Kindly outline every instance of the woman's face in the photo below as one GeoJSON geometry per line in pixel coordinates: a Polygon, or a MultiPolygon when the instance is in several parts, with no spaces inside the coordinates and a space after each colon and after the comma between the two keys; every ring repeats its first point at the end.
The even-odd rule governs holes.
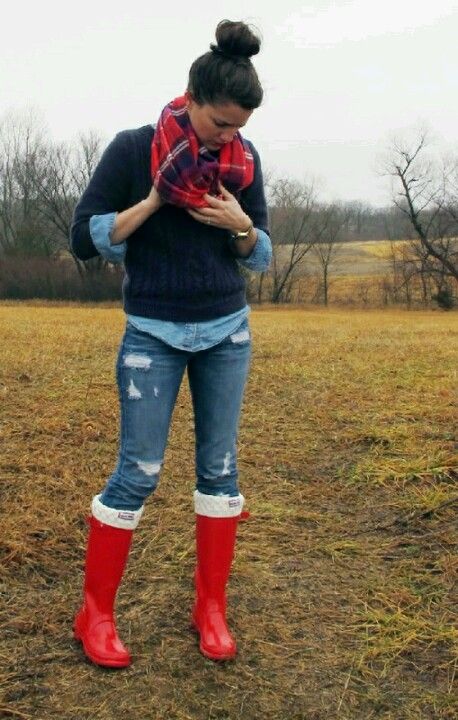
{"type": "Polygon", "coordinates": [[[247,110],[234,103],[230,102],[222,104],[207,104],[199,105],[188,92],[186,94],[188,114],[193,128],[199,139],[207,149],[214,151],[220,149],[224,144],[231,142],[237,131],[245,125],[252,113],[252,110],[247,110]]]}

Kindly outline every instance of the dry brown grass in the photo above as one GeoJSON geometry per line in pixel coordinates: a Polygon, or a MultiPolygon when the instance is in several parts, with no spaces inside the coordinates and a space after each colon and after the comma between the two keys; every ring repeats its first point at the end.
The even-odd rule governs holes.
{"type": "Polygon", "coordinates": [[[458,634],[456,628],[457,530],[456,419],[457,315],[428,312],[262,310],[253,313],[254,356],[240,438],[241,485],[253,517],[240,527],[237,556],[229,592],[230,620],[238,638],[239,656],[233,663],[217,664],[203,658],[188,627],[193,563],[193,421],[186,387],[181,389],[161,483],[140,524],[118,605],[119,625],[134,654],[134,665],[125,671],[107,671],[88,664],[71,636],[72,615],[79,602],[86,531],[84,521],[91,499],[113,467],[117,443],[117,402],[112,369],[124,319],[119,309],[0,304],[2,352],[0,392],[3,413],[1,420],[2,574],[0,582],[0,716],[22,720],[156,719],[273,720],[451,720],[457,717],[458,634]]]}

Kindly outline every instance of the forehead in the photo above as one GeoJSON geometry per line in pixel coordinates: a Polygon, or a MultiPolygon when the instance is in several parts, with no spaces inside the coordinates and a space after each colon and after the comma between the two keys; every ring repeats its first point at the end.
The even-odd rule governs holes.
{"type": "Polygon", "coordinates": [[[244,125],[252,114],[252,110],[247,110],[234,103],[225,103],[223,104],[206,104],[205,107],[207,112],[212,118],[230,125],[234,125],[239,126],[244,125]]]}

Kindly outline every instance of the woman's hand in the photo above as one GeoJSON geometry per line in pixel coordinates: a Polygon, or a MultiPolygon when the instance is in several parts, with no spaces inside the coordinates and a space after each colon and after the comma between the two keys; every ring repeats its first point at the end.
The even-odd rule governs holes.
{"type": "Polygon", "coordinates": [[[165,204],[165,201],[161,197],[157,191],[154,185],[153,185],[149,194],[145,201],[151,208],[151,214],[157,211],[161,206],[165,204]]]}
{"type": "Polygon", "coordinates": [[[236,198],[219,182],[219,189],[223,199],[216,198],[206,193],[204,197],[208,203],[208,207],[196,209],[187,209],[188,213],[197,221],[227,230],[234,234],[246,230],[249,226],[251,221],[249,217],[242,209],[236,198]]]}
{"type": "Polygon", "coordinates": [[[114,225],[111,234],[111,245],[120,244],[125,240],[142,224],[165,203],[164,202],[153,185],[148,197],[129,208],[116,214],[114,225]]]}

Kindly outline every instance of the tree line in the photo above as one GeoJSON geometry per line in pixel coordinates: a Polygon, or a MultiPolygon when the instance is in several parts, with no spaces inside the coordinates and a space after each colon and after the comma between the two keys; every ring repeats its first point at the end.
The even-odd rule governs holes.
{"type": "MultiPolygon", "coordinates": [[[[260,275],[247,273],[250,302],[313,302],[327,304],[331,301],[331,291],[341,271],[339,263],[351,241],[385,240],[387,248],[383,269],[372,276],[352,280],[348,297],[341,295],[339,300],[367,304],[400,304],[429,306],[433,301],[450,308],[455,301],[458,280],[458,163],[455,157],[435,163],[428,153],[428,137],[419,132],[412,142],[396,142],[388,149],[384,172],[393,182],[392,204],[381,209],[362,202],[323,202],[313,183],[266,173],[266,191],[268,200],[273,251],[271,269],[260,275]]],[[[0,118],[0,298],[40,298],[78,300],[107,300],[120,298],[122,270],[99,257],[83,263],[71,253],[68,241],[74,208],[87,185],[104,149],[105,140],[95,131],[81,133],[74,143],[54,142],[32,111],[19,114],[10,113],[0,118]]]]}

